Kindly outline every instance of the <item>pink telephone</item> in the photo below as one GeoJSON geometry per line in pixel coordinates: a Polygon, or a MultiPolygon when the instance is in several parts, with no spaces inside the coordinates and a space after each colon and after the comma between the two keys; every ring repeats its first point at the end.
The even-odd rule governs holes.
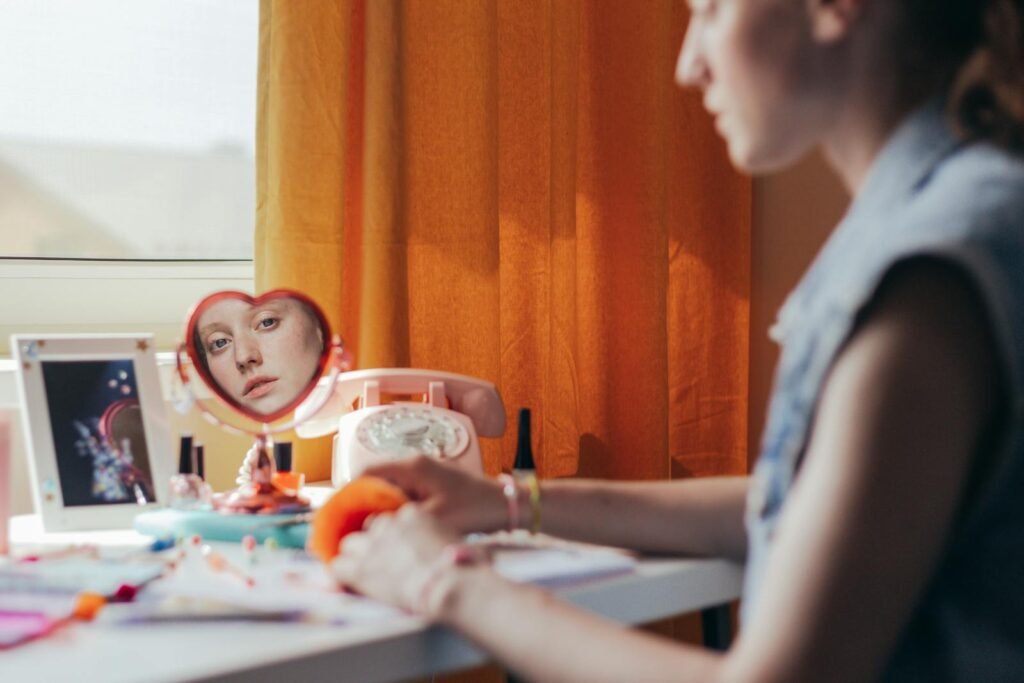
{"type": "MultiPolygon", "coordinates": [[[[483,472],[478,436],[497,437],[504,433],[506,420],[502,401],[495,386],[488,382],[459,374],[429,370],[397,369],[372,369],[340,373],[326,406],[310,415],[303,409],[317,405],[318,391],[296,409],[296,419],[302,423],[295,429],[300,437],[311,438],[335,431],[332,465],[332,484],[341,486],[357,476],[369,465],[406,458],[421,453],[453,462],[458,467],[477,473],[483,472]]],[[[329,384],[320,390],[330,390],[329,384]]]]}

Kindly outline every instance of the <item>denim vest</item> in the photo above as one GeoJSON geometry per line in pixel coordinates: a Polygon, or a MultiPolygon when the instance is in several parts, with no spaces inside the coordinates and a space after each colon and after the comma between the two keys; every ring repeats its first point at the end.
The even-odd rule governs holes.
{"type": "Polygon", "coordinates": [[[757,597],[781,509],[798,471],[826,375],[864,307],[871,301],[881,280],[896,263],[923,255],[955,264],[971,279],[984,302],[996,336],[1009,394],[1008,425],[999,442],[1003,457],[952,532],[952,536],[886,667],[884,680],[959,681],[1024,680],[1024,162],[984,143],[960,144],[945,124],[941,103],[934,101],[907,118],[882,149],[851,208],[782,308],[770,334],[782,347],[761,452],[753,474],[747,505],[749,548],[743,604],[744,620],[757,610],[757,597]]]}

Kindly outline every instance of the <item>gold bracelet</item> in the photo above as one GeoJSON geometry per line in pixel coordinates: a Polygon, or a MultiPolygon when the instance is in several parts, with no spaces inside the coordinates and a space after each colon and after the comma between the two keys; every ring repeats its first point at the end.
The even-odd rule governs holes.
{"type": "Polygon", "coordinates": [[[529,494],[529,500],[531,512],[531,516],[530,533],[535,534],[540,532],[542,520],[541,492],[539,480],[537,479],[536,474],[532,472],[524,477],[529,494]]]}

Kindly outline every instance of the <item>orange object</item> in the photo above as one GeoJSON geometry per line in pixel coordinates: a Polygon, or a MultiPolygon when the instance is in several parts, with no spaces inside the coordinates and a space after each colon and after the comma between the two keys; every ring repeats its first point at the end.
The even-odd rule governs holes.
{"type": "Polygon", "coordinates": [[[401,490],[380,478],[366,476],[355,479],[340,489],[315,513],[308,541],[309,552],[326,563],[338,555],[340,541],[349,533],[361,530],[366,519],[371,514],[393,512],[402,506],[408,500],[401,490]]]}
{"type": "Polygon", "coordinates": [[[295,496],[304,485],[305,481],[304,474],[290,471],[276,471],[272,477],[272,483],[280,489],[295,496]]]}
{"type": "Polygon", "coordinates": [[[90,621],[94,619],[100,610],[106,603],[106,599],[100,594],[89,592],[84,592],[78,596],[74,609],[73,616],[79,620],[90,621]]]}

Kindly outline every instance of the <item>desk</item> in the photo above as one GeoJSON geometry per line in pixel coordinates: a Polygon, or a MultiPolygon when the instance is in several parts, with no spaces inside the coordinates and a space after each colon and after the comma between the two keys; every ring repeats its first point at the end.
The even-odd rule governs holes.
{"type": "MultiPolygon", "coordinates": [[[[347,627],[273,623],[175,624],[126,627],[76,624],[49,637],[0,654],[0,668],[4,680],[39,680],[52,683],[88,680],[157,682],[189,680],[268,681],[284,680],[354,682],[403,680],[485,664],[487,655],[447,628],[426,626],[420,619],[410,617],[384,624],[347,627]]],[[[742,572],[737,565],[720,560],[644,559],[634,574],[594,581],[557,591],[568,602],[621,622],[638,624],[717,606],[739,598],[742,572]]]]}

